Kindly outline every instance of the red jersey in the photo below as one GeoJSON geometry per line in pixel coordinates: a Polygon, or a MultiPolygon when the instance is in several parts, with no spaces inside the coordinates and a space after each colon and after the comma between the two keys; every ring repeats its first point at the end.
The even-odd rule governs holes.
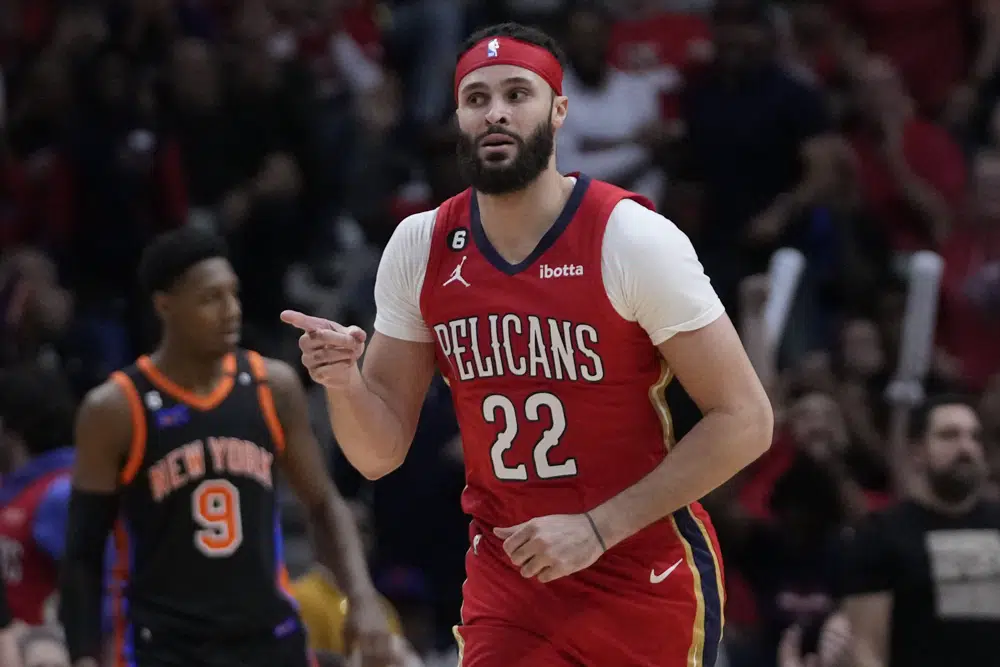
{"type": "Polygon", "coordinates": [[[505,261],[490,243],[480,221],[477,200],[470,189],[435,210],[411,216],[399,224],[383,254],[374,291],[378,308],[375,326],[380,335],[435,346],[436,364],[451,388],[463,442],[467,482],[462,506],[472,517],[459,637],[468,667],[498,667],[513,664],[563,664],[569,655],[573,664],[661,667],[714,663],[721,632],[724,585],[721,560],[711,522],[697,503],[679,510],[614,546],[589,568],[547,584],[522,577],[491,530],[546,515],[589,511],[636,483],[664,461],[674,436],[664,390],[672,377],[656,346],[678,333],[701,329],[725,312],[687,237],[640,196],[580,175],[561,214],[528,257],[516,264],[505,261]]]}
{"type": "MultiPolygon", "coordinates": [[[[624,320],[609,302],[602,277],[602,251],[605,228],[612,211],[622,199],[632,199],[652,209],[647,199],[581,175],[562,215],[529,258],[514,266],[494,251],[479,223],[477,203],[470,189],[442,204],[437,213],[420,300],[421,316],[436,337],[437,366],[450,385],[463,440],[467,479],[462,508],[486,529],[510,526],[538,516],[589,511],[640,480],[663,460],[672,441],[670,413],[666,405],[665,389],[672,376],[648,335],[637,323],[624,320]]],[[[641,534],[677,542],[667,519],[641,534]]]]}
{"type": "Polygon", "coordinates": [[[44,624],[46,606],[58,589],[58,563],[36,543],[34,532],[36,513],[51,484],[59,478],[69,474],[68,469],[58,469],[42,475],[27,484],[0,509],[0,564],[2,568],[8,601],[13,617],[31,625],[44,624]]]}

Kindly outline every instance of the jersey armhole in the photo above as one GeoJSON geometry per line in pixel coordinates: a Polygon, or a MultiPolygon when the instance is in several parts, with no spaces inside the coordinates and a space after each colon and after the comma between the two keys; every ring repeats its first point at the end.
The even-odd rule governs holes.
{"type": "Polygon", "coordinates": [[[247,360],[257,384],[258,400],[264,419],[272,437],[278,454],[283,454],[286,444],[285,432],[278,416],[271,389],[269,384],[266,363],[258,352],[247,350],[247,360]]]}
{"type": "Polygon", "coordinates": [[[145,411],[137,389],[131,378],[125,372],[117,371],[111,375],[110,379],[123,391],[129,405],[132,433],[129,449],[125,464],[120,474],[120,482],[124,485],[130,484],[134,479],[140,468],[145,455],[147,426],[145,411]]]}
{"type": "Polygon", "coordinates": [[[422,318],[427,310],[426,306],[428,302],[431,282],[436,281],[442,260],[439,248],[441,241],[445,239],[450,230],[452,210],[457,198],[462,194],[444,201],[438,208],[434,216],[423,282],[418,297],[418,305],[422,318]]]}

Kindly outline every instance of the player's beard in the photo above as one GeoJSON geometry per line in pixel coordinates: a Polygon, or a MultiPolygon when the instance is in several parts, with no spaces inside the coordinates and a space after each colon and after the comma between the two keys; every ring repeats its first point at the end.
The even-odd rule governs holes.
{"type": "Polygon", "coordinates": [[[458,160],[460,172],[467,183],[480,192],[490,195],[499,195],[508,194],[522,190],[532,183],[547,167],[554,150],[554,129],[550,121],[546,120],[540,124],[526,140],[500,126],[491,126],[479,136],[473,137],[461,132],[458,142],[458,160]],[[516,155],[509,165],[501,166],[480,158],[479,151],[481,140],[491,134],[502,134],[516,142],[516,155]]]}

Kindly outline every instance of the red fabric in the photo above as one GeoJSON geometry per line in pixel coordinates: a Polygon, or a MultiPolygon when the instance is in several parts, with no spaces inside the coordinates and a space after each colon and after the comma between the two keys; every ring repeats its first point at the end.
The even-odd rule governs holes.
{"type": "Polygon", "coordinates": [[[539,75],[558,95],[562,95],[563,70],[557,59],[547,49],[531,44],[507,37],[494,37],[484,39],[464,53],[457,64],[454,80],[455,95],[457,100],[460,82],[470,73],[483,67],[498,65],[511,65],[524,68],[539,75]]]}
{"type": "MultiPolygon", "coordinates": [[[[776,482],[792,465],[798,454],[794,443],[787,430],[783,429],[777,433],[770,449],[749,468],[746,481],[742,484],[738,500],[743,511],[751,518],[761,520],[769,520],[772,516],[769,505],[772,492],[776,482]]],[[[866,499],[866,510],[877,511],[889,505],[894,499],[891,494],[865,490],[864,494],[866,499]]]]}
{"type": "Polygon", "coordinates": [[[702,645],[695,653],[697,664],[713,665],[722,629],[722,611],[725,601],[719,590],[724,584],[715,532],[707,515],[695,505],[675,513],[678,533],[692,535],[698,546],[688,547],[675,538],[675,546],[657,554],[631,554],[624,541],[577,575],[544,584],[523,577],[504,552],[502,540],[473,520],[470,529],[471,548],[466,555],[467,578],[463,587],[462,624],[458,630],[464,642],[462,665],[468,667],[564,666],[574,664],[605,667],[661,665],[665,667],[689,666],[692,645],[702,645]],[[656,573],[668,573],[661,579],[652,579],[656,573]],[[577,656],[577,661],[566,660],[566,655],[577,656]]]}
{"type": "Polygon", "coordinates": [[[371,0],[363,0],[343,10],[340,17],[342,27],[370,58],[378,62],[384,60],[384,50],[382,42],[382,30],[377,19],[377,10],[376,3],[371,0]]]}
{"type": "MultiPolygon", "coordinates": [[[[462,499],[464,511],[487,527],[514,525],[538,515],[582,511],[598,504],[645,476],[666,456],[663,425],[650,400],[665,400],[649,388],[664,379],[663,369],[648,336],[636,323],[623,320],[608,300],[600,271],[604,230],[612,208],[624,197],[635,197],[649,207],[648,201],[597,180],[578,179],[569,212],[560,218],[557,238],[530,267],[498,271],[499,260],[478,234],[483,235],[470,189],[446,201],[439,209],[420,300],[421,313],[438,337],[437,366],[450,385],[464,442],[467,484],[462,499]],[[494,403],[499,400],[524,415],[549,407],[530,407],[547,381],[556,422],[536,417],[521,417],[512,445],[502,454],[507,466],[520,465],[515,473],[498,468],[497,447],[491,447],[507,418],[494,403]],[[559,442],[573,442],[573,453],[563,453],[552,445],[551,462],[567,462],[561,470],[534,470],[540,456],[534,448],[551,428],[560,432],[559,442]],[[561,350],[565,340],[573,343],[571,357],[555,352],[551,362],[538,356],[546,350],[561,350]],[[593,392],[593,378],[600,378],[602,391],[593,392]],[[558,484],[538,483],[560,477],[558,484]],[[511,474],[522,482],[508,481],[511,474]]],[[[632,549],[670,549],[677,538],[669,525],[660,522],[633,537],[632,549]]]]}
{"type": "MultiPolygon", "coordinates": [[[[924,223],[904,199],[891,174],[883,156],[880,142],[867,133],[859,132],[850,139],[857,158],[861,188],[866,208],[887,231],[892,249],[905,252],[929,248],[933,245],[924,223]]],[[[903,134],[903,151],[908,164],[915,175],[943,196],[957,214],[965,200],[967,173],[961,149],[945,130],[933,124],[914,118],[906,124],[903,134]]]]}
{"type": "Polygon", "coordinates": [[[709,24],[700,16],[684,14],[663,13],[646,19],[621,21],[616,23],[612,29],[609,48],[609,58],[612,65],[619,69],[627,71],[641,71],[663,66],[671,66],[682,71],[699,61],[693,54],[700,44],[708,45],[712,37],[709,24]]]}
{"type": "MultiPolygon", "coordinates": [[[[479,667],[506,667],[518,661],[508,648],[517,637],[496,635],[494,629],[528,629],[533,636],[554,637],[586,665],[681,665],[687,660],[693,633],[704,634],[704,664],[712,664],[719,638],[724,586],[721,558],[711,521],[696,502],[624,540],[581,574],[546,584],[524,579],[506,556],[493,528],[511,526],[541,515],[583,512],[607,500],[649,473],[667,456],[670,428],[664,391],[669,376],[645,330],[619,316],[608,298],[600,270],[605,229],[613,208],[626,197],[652,208],[648,200],[611,185],[580,176],[564,212],[533,261],[510,267],[488,243],[474,194],[468,190],[444,202],[437,212],[420,300],[420,311],[436,336],[435,355],[439,370],[448,382],[462,434],[466,468],[462,507],[472,518],[463,611],[464,664],[479,667]],[[571,637],[561,630],[568,618],[579,631],[571,637]]],[[[557,664],[539,656],[531,655],[531,664],[557,664]]]]}
{"type": "Polygon", "coordinates": [[[992,316],[972,301],[965,292],[966,282],[989,262],[1000,261],[1000,234],[961,228],[951,235],[941,251],[945,264],[941,287],[937,340],[945,351],[959,360],[965,378],[973,391],[983,391],[992,375],[1000,371],[1000,317],[992,316]]]}
{"type": "Polygon", "coordinates": [[[865,39],[869,50],[889,57],[897,66],[911,93],[924,110],[934,114],[942,108],[954,86],[965,77],[970,61],[970,51],[967,47],[966,32],[972,20],[974,0],[836,0],[835,6],[842,19],[865,39]]]}
{"type": "Polygon", "coordinates": [[[14,544],[18,547],[13,558],[17,559],[15,570],[19,570],[19,575],[6,577],[6,595],[13,617],[30,625],[39,625],[43,623],[45,606],[58,590],[58,565],[35,543],[33,534],[34,518],[40,503],[53,482],[69,474],[68,470],[58,470],[41,476],[29,485],[0,510],[0,539],[9,544],[14,544]]]}
{"type": "MultiPolygon", "coordinates": [[[[708,57],[712,38],[710,26],[702,17],[689,14],[662,13],[645,19],[620,21],[613,26],[610,38],[609,61],[615,67],[623,71],[642,72],[664,68],[675,69],[685,77],[702,65],[702,57],[708,57]]],[[[661,116],[666,119],[677,119],[679,114],[679,89],[665,92],[661,95],[661,116]]]]}
{"type": "Polygon", "coordinates": [[[775,483],[790,467],[796,455],[796,449],[787,430],[782,429],[776,433],[772,446],[765,454],[755,461],[746,473],[747,477],[740,489],[739,502],[744,512],[753,519],[766,519],[771,517],[769,506],[770,496],[775,483]]]}
{"type": "Polygon", "coordinates": [[[755,596],[753,590],[739,570],[735,568],[726,573],[726,597],[725,620],[727,624],[740,627],[753,627],[759,622],[759,613],[755,596]]]}

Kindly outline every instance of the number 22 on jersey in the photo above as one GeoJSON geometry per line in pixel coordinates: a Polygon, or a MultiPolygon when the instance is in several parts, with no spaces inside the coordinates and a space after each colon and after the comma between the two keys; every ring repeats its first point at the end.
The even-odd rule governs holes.
{"type": "Polygon", "coordinates": [[[194,546],[207,557],[218,558],[231,556],[240,546],[243,540],[242,522],[239,491],[231,482],[221,479],[213,479],[201,482],[192,494],[192,516],[199,529],[194,532],[194,546]]]}
{"type": "MultiPolygon", "coordinates": [[[[551,463],[550,452],[559,444],[567,426],[564,406],[557,396],[547,392],[539,392],[528,397],[523,404],[524,417],[529,423],[543,420],[542,407],[548,412],[551,424],[543,433],[532,449],[533,466],[539,479],[551,479],[575,476],[578,472],[576,460],[572,457],[558,464],[551,463]]],[[[518,433],[519,416],[516,406],[509,397],[499,394],[491,394],[484,399],[482,406],[483,416],[487,423],[495,424],[502,418],[504,428],[498,433],[490,451],[493,470],[498,479],[506,481],[528,481],[528,472],[526,464],[522,462],[512,467],[506,465],[503,456],[511,448],[518,433]]]]}

